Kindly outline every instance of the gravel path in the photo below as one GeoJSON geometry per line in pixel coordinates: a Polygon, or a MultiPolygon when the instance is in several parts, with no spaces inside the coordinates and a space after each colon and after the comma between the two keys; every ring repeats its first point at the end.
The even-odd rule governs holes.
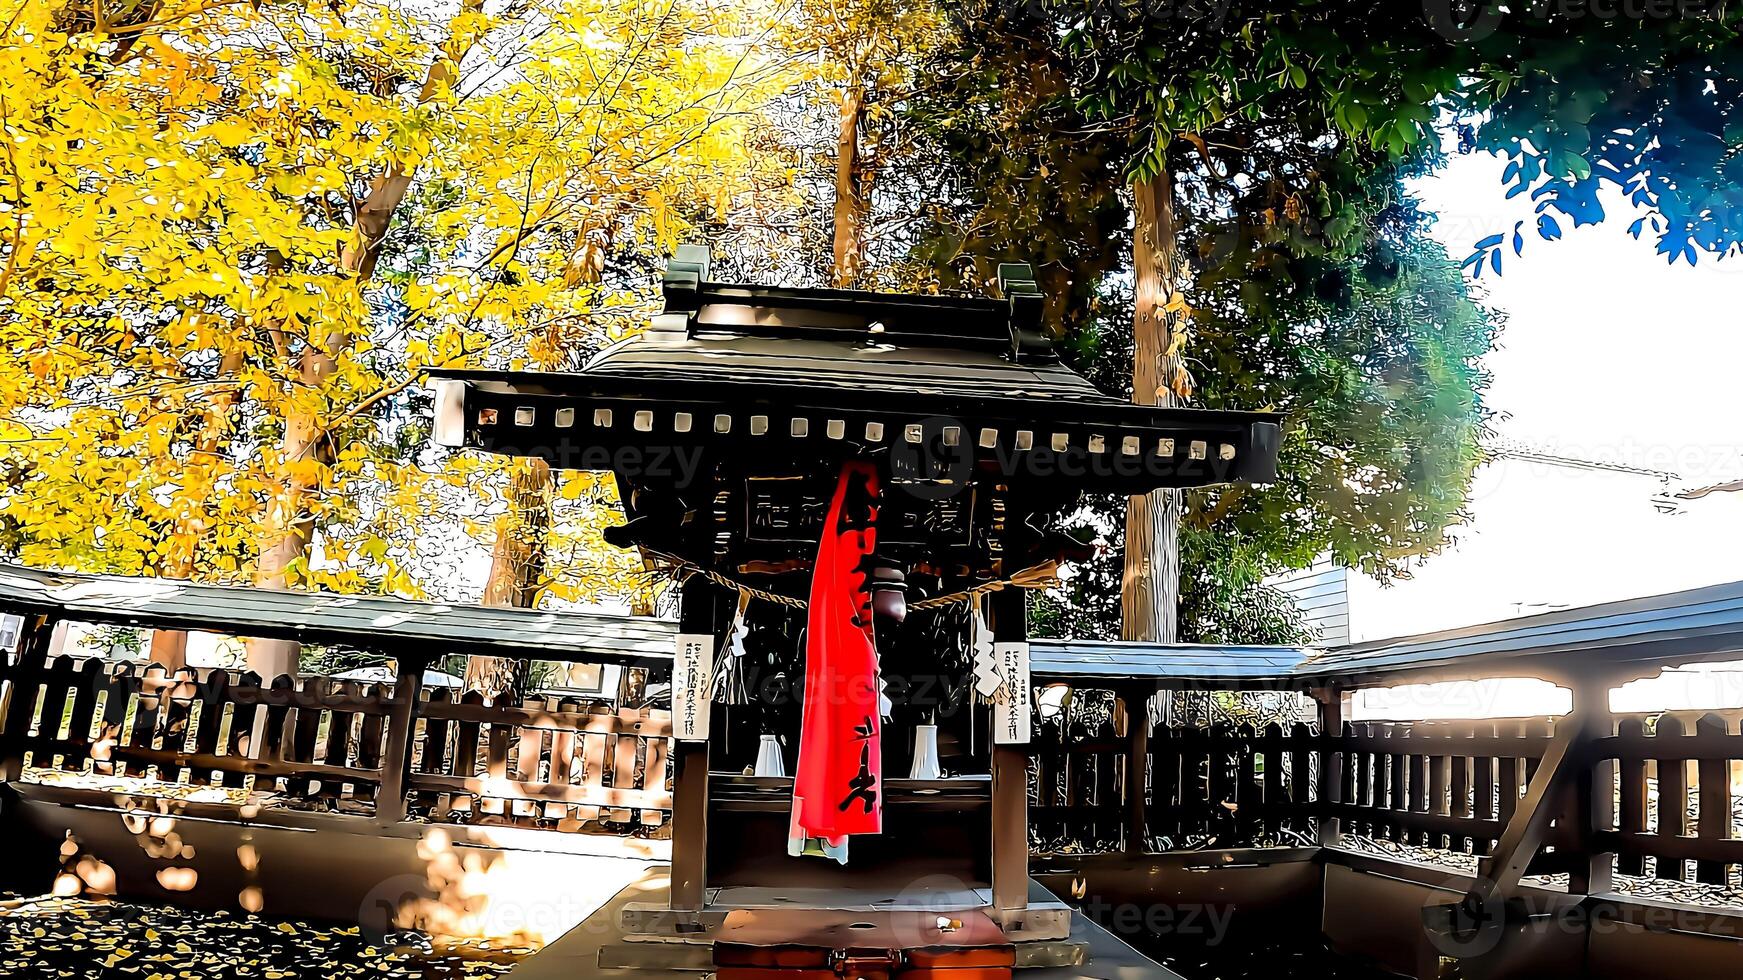
{"type": "Polygon", "coordinates": [[[30,900],[12,899],[0,903],[0,978],[87,980],[379,980],[402,977],[423,980],[466,980],[504,975],[513,964],[507,955],[494,962],[392,946],[362,934],[357,926],[320,925],[222,912],[195,912],[167,907],[63,898],[30,900]]]}
{"type": "MultiPolygon", "coordinates": [[[[1613,887],[1617,893],[1693,905],[1730,909],[1743,909],[1743,883],[1733,871],[1729,885],[1722,885],[1613,874],[1613,887]]],[[[1479,860],[1471,854],[1368,838],[1345,835],[1341,844],[1348,849],[1447,868],[1451,871],[1475,874],[1479,860]]],[[[1551,888],[1566,889],[1567,875],[1528,876],[1523,882],[1551,888]]]]}

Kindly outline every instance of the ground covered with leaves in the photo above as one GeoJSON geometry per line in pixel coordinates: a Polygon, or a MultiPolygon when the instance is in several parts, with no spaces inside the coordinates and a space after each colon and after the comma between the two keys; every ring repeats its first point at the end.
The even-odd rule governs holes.
{"type": "Polygon", "coordinates": [[[31,900],[11,898],[0,905],[0,977],[78,980],[300,980],[416,978],[423,980],[464,980],[502,976],[513,963],[437,953],[401,937],[370,936],[356,926],[321,925],[226,912],[197,912],[167,907],[62,898],[31,900]]]}

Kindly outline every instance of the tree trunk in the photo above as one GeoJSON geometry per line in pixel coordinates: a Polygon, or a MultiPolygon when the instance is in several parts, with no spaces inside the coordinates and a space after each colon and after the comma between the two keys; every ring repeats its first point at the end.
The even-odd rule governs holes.
{"type": "MultiPolygon", "coordinates": [[[[1135,298],[1133,400],[1140,405],[1176,405],[1177,378],[1184,372],[1178,340],[1186,329],[1186,316],[1180,304],[1169,302],[1179,288],[1183,266],[1173,208],[1171,179],[1167,172],[1133,185],[1135,298]]],[[[1122,590],[1122,638],[1126,640],[1176,643],[1180,582],[1178,539],[1181,493],[1165,489],[1128,499],[1122,590]]]]}
{"type": "Polygon", "coordinates": [[[851,85],[843,92],[840,114],[834,188],[835,194],[833,217],[833,284],[843,289],[855,286],[861,270],[864,243],[862,239],[865,209],[858,130],[864,109],[865,91],[861,85],[851,85]]]}
{"type": "MultiPolygon", "coordinates": [[[[253,584],[260,588],[289,589],[291,568],[300,559],[305,559],[314,529],[314,518],[307,501],[319,483],[314,474],[320,467],[305,464],[310,462],[324,464],[331,450],[319,419],[310,413],[288,413],[276,465],[283,473],[269,505],[253,584]]],[[[248,638],[246,645],[247,667],[265,679],[297,674],[300,645],[295,640],[248,638]]],[[[302,383],[319,387],[337,364],[336,356],[313,347],[301,359],[300,374],[302,383]]]]}
{"type": "MultiPolygon", "coordinates": [[[[534,604],[546,570],[546,547],[551,518],[553,475],[548,463],[535,458],[516,462],[511,479],[508,510],[498,519],[490,572],[481,603],[488,606],[529,608],[534,604]]],[[[466,688],[482,691],[487,698],[506,694],[516,698],[523,697],[528,661],[509,658],[470,656],[465,671],[466,688]]]]}
{"type": "MultiPolygon", "coordinates": [[[[239,386],[235,379],[243,364],[242,354],[237,349],[224,352],[218,370],[218,384],[214,387],[187,469],[202,469],[209,473],[213,466],[212,458],[222,449],[234,427],[231,415],[240,397],[239,386]]],[[[171,537],[177,548],[159,569],[159,575],[170,578],[188,580],[194,576],[201,539],[207,528],[207,516],[202,508],[194,514],[181,516],[171,537]]],[[[150,643],[150,659],[172,672],[186,665],[187,631],[162,629],[153,631],[150,643]]]]}
{"type": "MultiPolygon", "coordinates": [[[[254,584],[260,588],[289,589],[290,570],[297,560],[306,558],[314,527],[314,518],[307,501],[317,486],[320,466],[301,465],[313,461],[325,464],[333,449],[322,419],[308,412],[287,413],[277,464],[280,475],[263,530],[254,584]]],[[[340,255],[339,268],[363,283],[372,277],[393,218],[412,182],[412,172],[395,163],[376,177],[357,211],[352,234],[340,255]]],[[[301,383],[319,387],[329,378],[354,340],[343,330],[334,330],[322,344],[310,344],[298,360],[301,383]]],[[[247,666],[264,678],[296,673],[300,645],[294,641],[252,638],[247,641],[247,666]]],[[[450,61],[440,52],[429,68],[418,96],[421,105],[455,82],[455,67],[467,52],[461,51],[450,61]]],[[[459,17],[481,12],[482,0],[464,0],[459,17]]]]}

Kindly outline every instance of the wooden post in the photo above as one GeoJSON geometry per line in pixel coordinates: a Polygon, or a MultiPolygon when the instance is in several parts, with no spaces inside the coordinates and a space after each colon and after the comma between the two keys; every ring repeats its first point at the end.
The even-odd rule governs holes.
{"type": "Polygon", "coordinates": [[[1127,825],[1124,844],[1125,851],[1130,854],[1146,853],[1149,847],[1148,821],[1149,799],[1148,787],[1150,722],[1149,701],[1155,692],[1152,685],[1129,688],[1122,695],[1127,728],[1128,748],[1126,776],[1127,825]]]}
{"type": "MultiPolygon", "coordinates": [[[[1614,852],[1596,848],[1597,837],[1614,829],[1616,760],[1593,758],[1580,768],[1575,784],[1571,818],[1574,823],[1566,840],[1578,847],[1577,857],[1569,868],[1569,893],[1586,894],[1612,891],[1614,852]]],[[[1609,698],[1613,679],[1607,675],[1583,679],[1572,684],[1573,712],[1566,722],[1577,726],[1577,736],[1584,744],[1616,733],[1609,698]]]]}
{"type": "MultiPolygon", "coordinates": [[[[671,758],[673,779],[670,893],[671,907],[675,911],[700,912],[706,903],[710,753],[710,741],[686,741],[673,739],[671,758]]],[[[699,579],[692,579],[680,587],[679,630],[680,634],[703,634],[718,636],[718,594],[713,586],[699,579]]]]}
{"type": "Polygon", "coordinates": [[[27,618],[16,664],[11,670],[5,700],[0,703],[0,783],[14,782],[22,776],[23,768],[24,744],[28,736],[38,687],[37,678],[45,668],[57,626],[56,622],[45,615],[27,618]]]}
{"type": "MultiPolygon", "coordinates": [[[[1021,910],[1027,907],[1029,884],[1029,862],[1027,768],[1028,754],[1025,746],[994,744],[992,748],[991,772],[992,776],[992,884],[994,908],[1000,910],[1021,910]]],[[[990,595],[991,628],[996,642],[1026,642],[1026,591],[1018,589],[1007,589],[990,595]]]]}
{"type": "Polygon", "coordinates": [[[1321,744],[1326,747],[1320,752],[1320,767],[1318,775],[1318,800],[1321,813],[1318,822],[1319,845],[1323,847],[1337,847],[1341,841],[1341,820],[1337,812],[1341,801],[1345,753],[1333,749],[1342,737],[1349,694],[1334,687],[1316,689],[1311,693],[1318,704],[1318,717],[1321,744]]]}
{"type": "Polygon", "coordinates": [[[411,748],[427,657],[401,652],[396,655],[397,672],[393,698],[387,717],[387,735],[381,763],[382,775],[376,799],[376,822],[384,826],[399,823],[406,818],[408,805],[406,779],[411,763],[411,748]]]}

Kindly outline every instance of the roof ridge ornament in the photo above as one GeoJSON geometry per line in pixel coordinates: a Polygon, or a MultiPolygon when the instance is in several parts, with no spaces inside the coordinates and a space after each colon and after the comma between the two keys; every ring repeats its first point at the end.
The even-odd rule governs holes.
{"type": "Polygon", "coordinates": [[[684,244],[677,247],[663,274],[662,287],[666,311],[693,313],[700,309],[702,284],[709,280],[711,255],[709,246],[700,244],[684,244]]]}
{"type": "Polygon", "coordinates": [[[680,344],[688,339],[696,316],[703,304],[702,289],[710,274],[711,254],[709,246],[700,244],[684,244],[677,247],[662,276],[663,310],[652,318],[649,330],[643,335],[645,342],[664,345],[680,344]]]}
{"type": "Polygon", "coordinates": [[[1017,364],[1054,363],[1058,360],[1051,338],[1042,322],[1044,298],[1031,265],[1023,262],[999,263],[997,270],[997,286],[1000,294],[1009,304],[1009,327],[1012,340],[1011,358],[1017,364]]]}

